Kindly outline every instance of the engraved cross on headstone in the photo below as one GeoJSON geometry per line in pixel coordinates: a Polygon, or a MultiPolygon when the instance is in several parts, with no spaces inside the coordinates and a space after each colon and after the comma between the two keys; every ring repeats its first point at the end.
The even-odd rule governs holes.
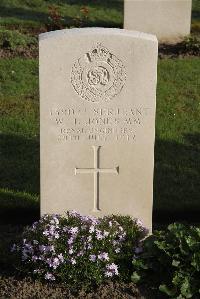
{"type": "Polygon", "coordinates": [[[94,176],[94,205],[93,212],[97,212],[100,211],[99,202],[99,174],[102,173],[119,174],[119,167],[111,168],[100,168],[99,165],[99,153],[101,146],[92,146],[94,153],[94,168],[75,168],[75,175],[78,174],[93,174],[94,176]]]}

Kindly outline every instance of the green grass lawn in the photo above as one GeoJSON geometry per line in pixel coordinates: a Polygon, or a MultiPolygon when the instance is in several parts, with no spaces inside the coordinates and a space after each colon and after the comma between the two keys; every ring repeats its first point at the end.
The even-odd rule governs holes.
{"type": "MultiPolygon", "coordinates": [[[[187,219],[193,223],[198,217],[200,210],[200,126],[199,116],[200,112],[200,58],[181,58],[159,60],[158,69],[157,109],[156,128],[154,200],[154,218],[156,222],[172,221],[176,219],[187,219]]],[[[0,223],[24,223],[31,222],[39,216],[39,103],[38,80],[38,60],[17,57],[10,59],[0,58],[0,159],[0,223]]],[[[123,0],[118,0],[51,0],[0,0],[0,47],[4,48],[5,42],[14,53],[20,46],[29,48],[37,45],[37,41],[33,34],[33,28],[38,28],[38,32],[42,31],[48,22],[48,7],[53,4],[57,7],[64,20],[64,24],[68,27],[74,25],[74,18],[80,15],[80,8],[85,5],[89,8],[89,17],[86,25],[93,26],[122,27],[123,19],[123,0]]],[[[196,27],[200,26],[200,0],[193,0],[192,22],[196,27]]]]}

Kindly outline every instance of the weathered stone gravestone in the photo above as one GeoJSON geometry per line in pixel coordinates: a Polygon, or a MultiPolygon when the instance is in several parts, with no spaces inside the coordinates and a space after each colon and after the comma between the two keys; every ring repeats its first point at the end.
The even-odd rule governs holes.
{"type": "Polygon", "coordinates": [[[137,30],[148,33],[155,34],[160,42],[175,42],[190,34],[191,18],[192,0],[125,0],[124,5],[124,28],[131,30],[137,30]]]}
{"type": "Polygon", "coordinates": [[[129,214],[142,220],[147,227],[151,229],[154,153],[155,108],[156,102],[157,44],[157,40],[154,36],[137,32],[115,29],[90,28],[85,29],[72,29],[40,34],[40,88],[41,130],[41,213],[63,213],[68,210],[74,209],[84,214],[99,216],[106,214],[129,214]]]}

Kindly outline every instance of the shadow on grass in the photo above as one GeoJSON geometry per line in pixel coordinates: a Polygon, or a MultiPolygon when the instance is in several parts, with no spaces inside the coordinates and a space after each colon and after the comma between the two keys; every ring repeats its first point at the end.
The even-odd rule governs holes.
{"type": "Polygon", "coordinates": [[[0,167],[0,224],[5,223],[22,224],[33,222],[39,215],[39,200],[38,202],[39,193],[39,141],[35,139],[27,139],[21,136],[4,134],[0,134],[0,146],[1,150],[0,155],[1,162],[0,167]]]}
{"type": "Polygon", "coordinates": [[[0,225],[5,224],[23,224],[21,225],[31,224],[35,221],[39,219],[40,214],[39,203],[39,199],[28,194],[24,193],[17,192],[13,192],[6,190],[0,190],[0,225]]]}
{"type": "Polygon", "coordinates": [[[199,218],[200,210],[200,133],[190,134],[185,136],[185,144],[181,144],[174,142],[159,140],[156,141],[155,150],[155,160],[154,183],[154,207],[153,222],[160,223],[170,223],[176,221],[185,221],[191,223],[200,222],[199,218]]]}
{"type": "Polygon", "coordinates": [[[0,5],[1,17],[7,17],[16,18],[22,20],[40,21],[43,22],[48,20],[48,14],[43,12],[40,12],[23,8],[13,7],[11,8],[3,6],[0,5]]]}
{"type": "MultiPolygon", "coordinates": [[[[3,18],[15,18],[24,21],[31,21],[35,22],[36,21],[42,24],[48,24],[49,22],[49,15],[47,11],[47,13],[43,12],[36,11],[32,9],[19,8],[15,7],[11,8],[5,7],[0,5],[0,10],[2,19],[3,18]]],[[[64,19],[67,27],[68,23],[70,26],[73,22],[73,18],[69,17],[70,16],[65,16],[64,19]]]]}
{"type": "Polygon", "coordinates": [[[200,22],[200,11],[196,10],[193,10],[192,13],[192,19],[195,20],[199,20],[200,22]]]}
{"type": "Polygon", "coordinates": [[[122,0],[85,0],[53,0],[54,4],[59,5],[63,4],[62,5],[66,4],[71,5],[78,5],[82,7],[84,6],[88,6],[96,8],[106,8],[119,10],[123,10],[124,1],[122,0]]]}

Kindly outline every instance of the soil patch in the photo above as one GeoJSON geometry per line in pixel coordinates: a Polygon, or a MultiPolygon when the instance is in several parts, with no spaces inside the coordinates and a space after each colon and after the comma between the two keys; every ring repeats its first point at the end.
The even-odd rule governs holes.
{"type": "MultiPolygon", "coordinates": [[[[188,50],[185,47],[183,43],[178,43],[180,44],[173,45],[167,44],[163,44],[159,45],[159,57],[160,59],[171,58],[175,58],[196,57],[200,57],[200,51],[188,50]]],[[[31,58],[38,58],[39,52],[38,47],[39,46],[35,45],[31,47],[19,47],[14,51],[8,48],[1,48],[0,51],[0,57],[3,58],[12,58],[16,57],[31,58]]]]}
{"type": "MultiPolygon", "coordinates": [[[[171,58],[175,58],[196,57],[200,57],[200,40],[199,35],[190,35],[188,39],[178,43],[168,44],[159,44],[159,59],[171,58]]],[[[30,46],[20,46],[13,50],[11,48],[4,46],[0,48],[0,58],[12,58],[16,57],[31,58],[37,58],[39,54],[38,44],[34,44],[30,46]]],[[[47,29],[45,26],[41,27],[23,27],[16,28],[12,25],[6,29],[12,30],[16,30],[21,33],[27,35],[34,37],[38,40],[38,35],[47,31],[47,29]]]]}
{"type": "Polygon", "coordinates": [[[109,299],[113,298],[117,299],[143,299],[148,297],[143,297],[139,291],[133,283],[126,284],[124,283],[114,283],[110,282],[109,284],[103,285],[97,288],[94,292],[88,293],[84,291],[77,292],[69,289],[65,286],[61,285],[57,285],[43,284],[38,281],[33,281],[29,279],[24,279],[18,280],[13,277],[6,278],[1,276],[0,279],[0,298],[24,299],[28,299],[35,298],[33,299],[55,298],[62,299],[66,298],[73,299],[77,298],[92,299],[97,299],[104,298],[109,299]]]}
{"type": "Polygon", "coordinates": [[[174,44],[160,44],[159,47],[159,57],[160,59],[167,58],[175,58],[192,57],[190,56],[196,57],[200,56],[200,44],[198,45],[191,44],[191,45],[184,41],[174,44]]]}
{"type": "Polygon", "coordinates": [[[34,46],[30,47],[18,47],[16,50],[12,50],[8,48],[1,48],[0,51],[0,58],[13,58],[17,57],[30,58],[37,58],[39,54],[38,46],[34,46]]]}

